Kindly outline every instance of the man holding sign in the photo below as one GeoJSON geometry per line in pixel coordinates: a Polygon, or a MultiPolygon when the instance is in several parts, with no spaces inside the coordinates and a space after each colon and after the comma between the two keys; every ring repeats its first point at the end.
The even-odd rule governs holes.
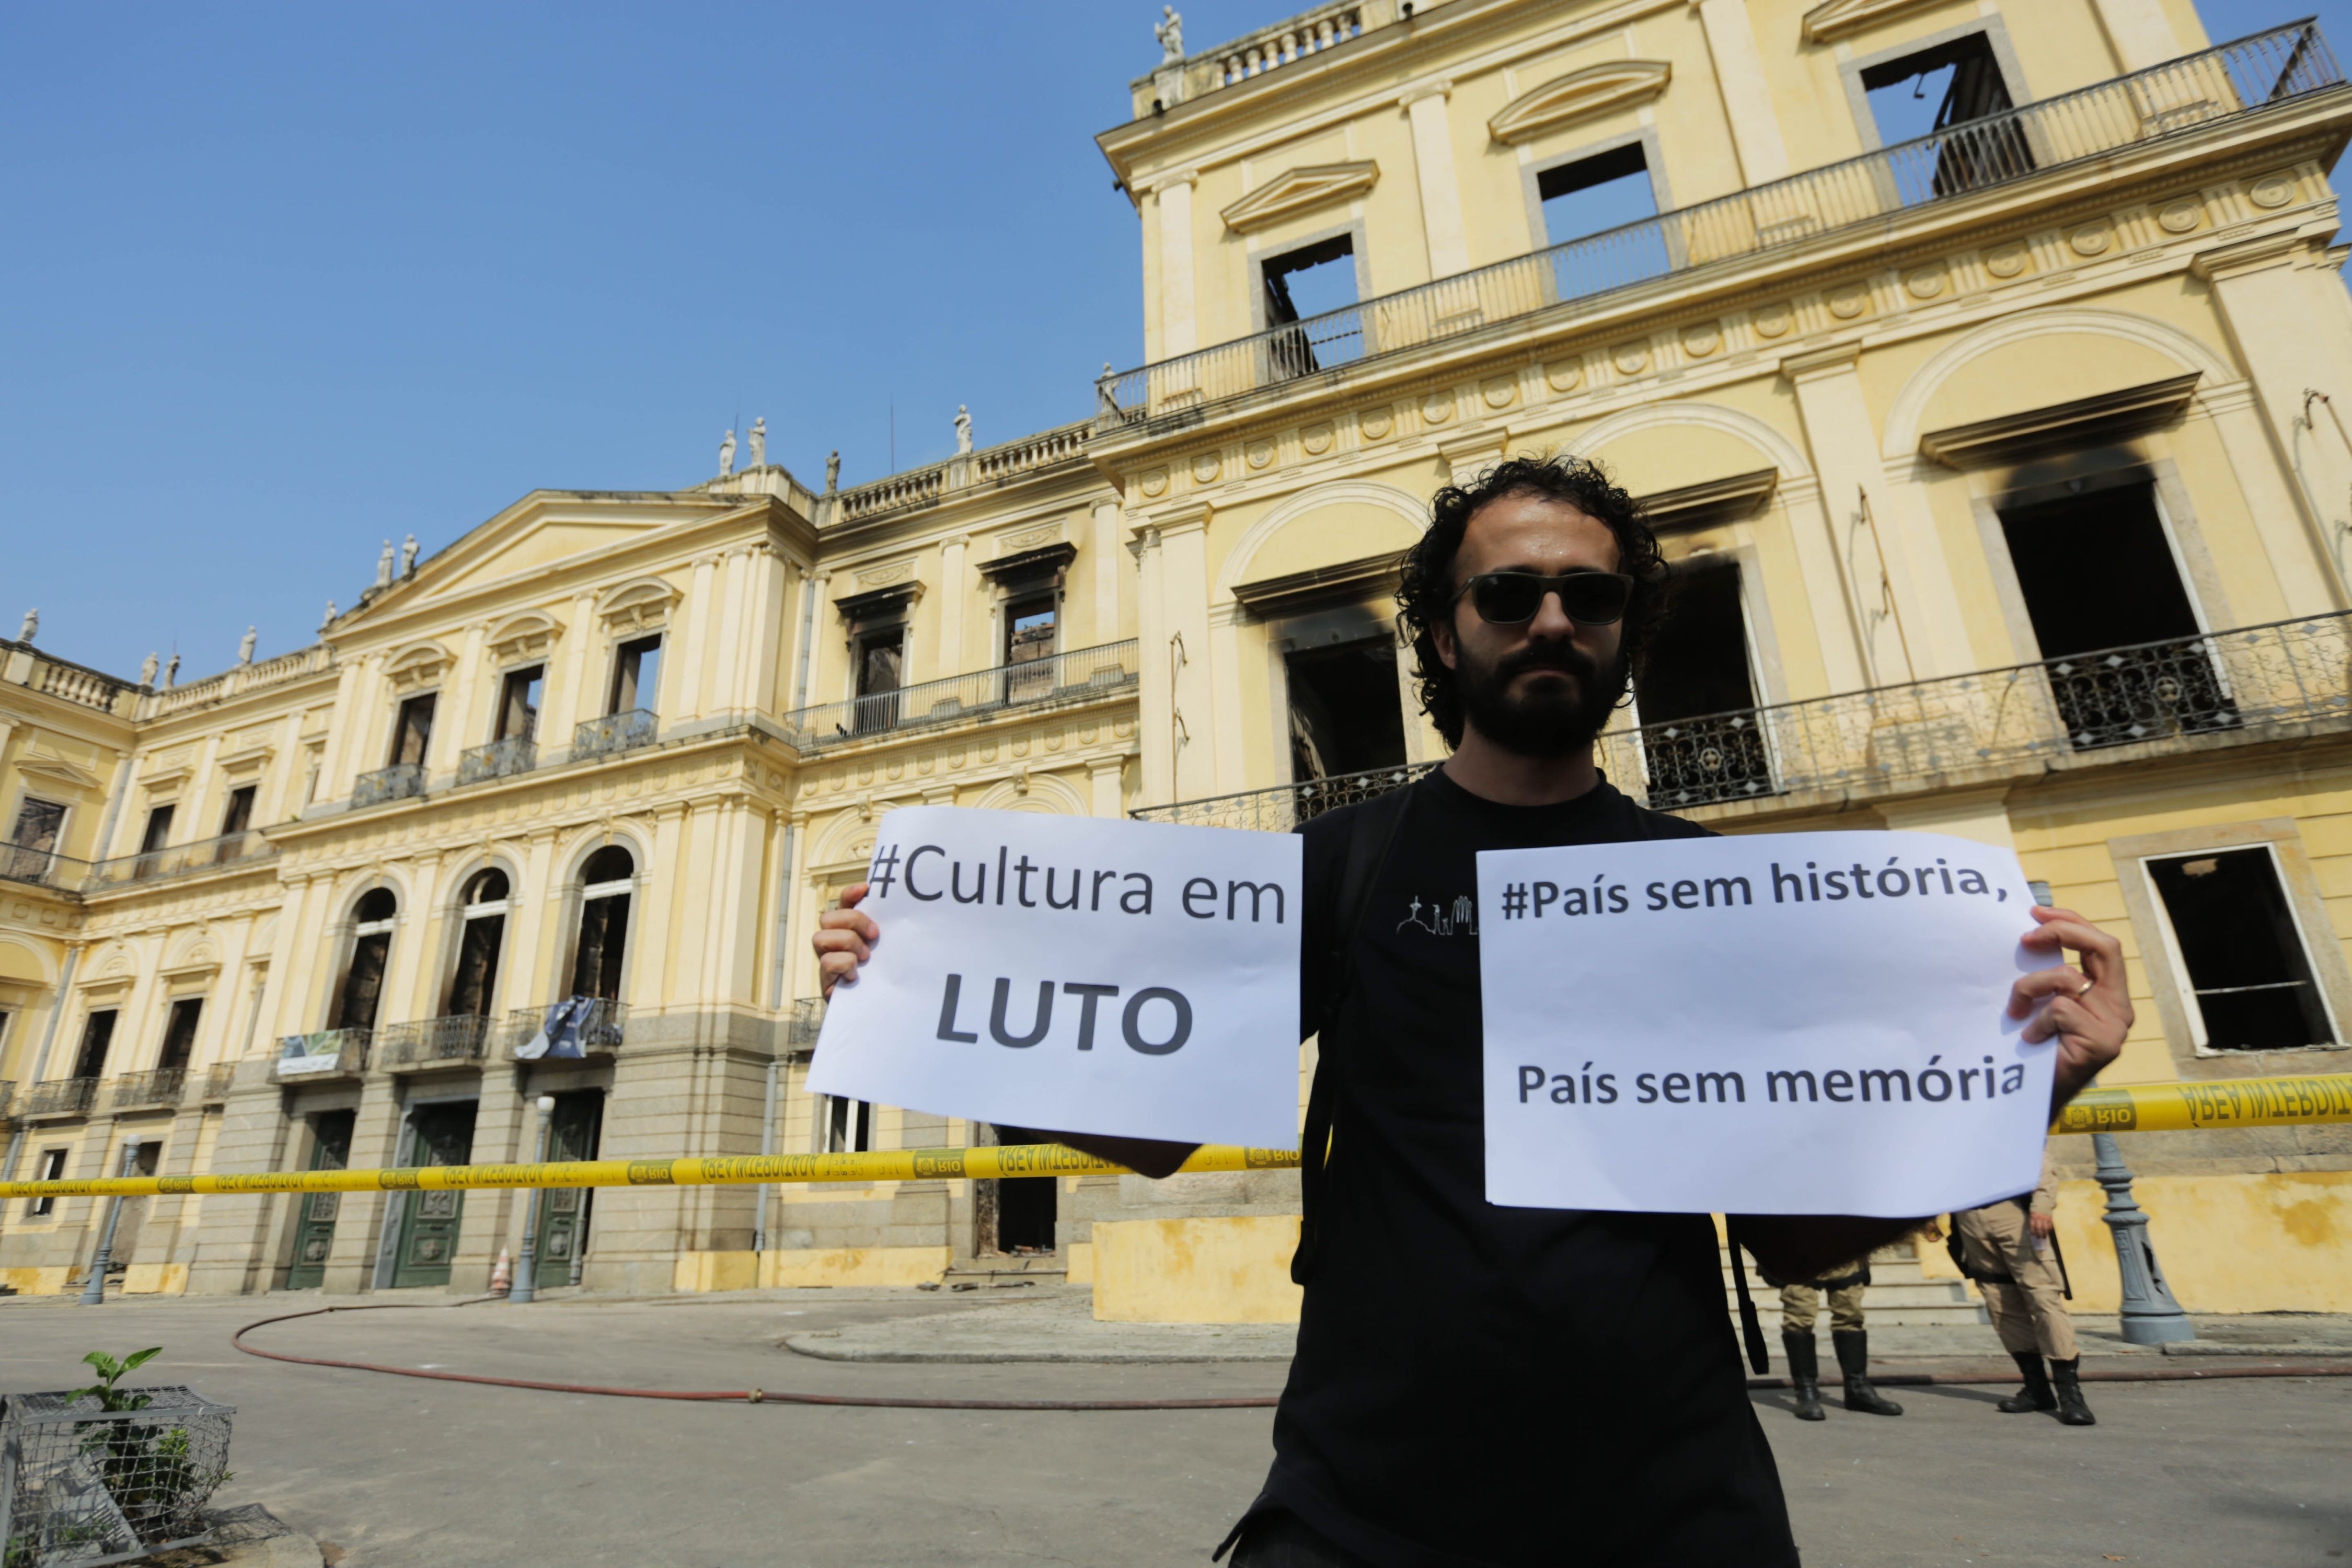
{"type": "MultiPolygon", "coordinates": [[[[1321,1057],[1304,1147],[1307,1212],[1294,1274],[1307,1285],[1297,1355],[1275,1425],[1276,1461],[1264,1491],[1234,1532],[1248,1568],[1356,1564],[1637,1564],[1665,1568],[1762,1568],[1798,1561],[1771,1455],[1747,1397],[1737,1345],[1725,1319],[1716,1234],[1706,1212],[1644,1212],[1641,1192],[1606,1208],[1509,1206],[1549,1202],[1539,1171],[1516,1169],[1519,1196],[1492,1201],[1488,1154],[1501,1054],[1531,1047],[1499,1069],[1515,1096],[1522,1069],[1538,1069],[1542,1100],[1508,1108],[1529,1140],[1547,1136],[1535,1113],[1580,1113],[1600,1089],[1556,1102],[1554,1078],[1581,1079],[1582,1042],[1669,1054],[1697,1044],[1671,1036],[1677,991],[1708,969],[1703,937],[1591,980],[1523,1040],[1487,1037],[1493,988],[1507,980],[1515,1001],[1602,927],[1565,918],[1559,875],[1533,973],[1482,973],[1482,937],[1538,924],[1482,883],[1481,852],[1672,851],[1706,830],[1636,805],[1598,775],[1591,743],[1624,694],[1661,610],[1665,565],[1633,501],[1589,464],[1517,460],[1435,497],[1433,525],[1408,558],[1399,598],[1415,644],[1422,700],[1454,754],[1422,783],[1306,826],[1300,1034],[1319,1034],[1321,1057]],[[1586,1026],[1586,1003],[1661,1021],[1603,1041],[1586,1026]],[[1477,895],[1475,919],[1431,919],[1477,895]]],[[[2021,1051],[2055,1059],[2052,1100],[2071,1097],[2118,1052],[2131,1017],[2118,944],[2078,916],[1997,900],[2044,968],[1996,981],[2021,1051]]],[[[1899,1237],[1916,1222],[1782,1213],[1734,1219],[1741,1241],[1781,1278],[1809,1278],[1899,1237]]],[[[825,984],[854,977],[881,934],[852,888],[816,939],[825,984]]],[[[1154,1175],[1174,1170],[1187,1147],[1069,1134],[1065,1141],[1154,1175]]],[[[1676,1190],[1693,1149],[1656,1139],[1647,1158],[1676,1190]]],[[[1924,955],[1889,941],[1866,951],[1895,977],[1924,955]]],[[[1549,1135],[1586,1177],[1619,1181],[1554,1129],[1549,1135]]],[[[1784,1011],[1793,1004],[1769,973],[1759,982],[1784,1011]]]]}

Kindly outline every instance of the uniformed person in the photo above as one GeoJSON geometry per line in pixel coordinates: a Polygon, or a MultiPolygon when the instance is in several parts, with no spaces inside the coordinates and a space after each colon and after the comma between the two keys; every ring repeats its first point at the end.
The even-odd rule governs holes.
{"type": "Polygon", "coordinates": [[[2055,1411],[2060,1423],[2074,1426],[2095,1425],[2079,1387],[2079,1347],[2065,1301],[2072,1298],[2055,1234],[2056,1181],[2046,1148],[2040,1183],[2032,1192],[1954,1215],[1953,1256],[1964,1275],[1979,1283],[1997,1333],[2025,1377],[2021,1392],[1997,1403],[2001,1412],[2055,1411]]]}
{"type": "Polygon", "coordinates": [[[1902,1406],[1878,1394],[1866,1376],[1867,1347],[1864,1297],[1871,1279],[1866,1258],[1811,1281],[1776,1281],[1767,1275],[1767,1282],[1780,1284],[1782,1316],[1782,1336],[1800,1419],[1826,1419],[1818,1391],[1819,1373],[1815,1331],[1821,1294],[1828,1293],[1833,1344],[1843,1375],[1846,1409],[1885,1415],[1901,1415],[1902,1406]]]}

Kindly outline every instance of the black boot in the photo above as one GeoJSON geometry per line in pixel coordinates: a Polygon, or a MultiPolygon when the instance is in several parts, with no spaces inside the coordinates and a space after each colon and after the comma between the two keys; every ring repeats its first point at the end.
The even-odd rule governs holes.
{"type": "Polygon", "coordinates": [[[2062,1424],[2072,1426],[2095,1426],[2095,1418],[2084,1400],[2078,1379],[2080,1355],[2066,1361],[2052,1359],[2050,1365],[2055,1386],[2057,1418],[2062,1424]]]}
{"type": "Polygon", "coordinates": [[[1796,1403],[1797,1418],[1811,1421],[1825,1420],[1825,1413],[1819,1398],[1817,1345],[1811,1331],[1801,1333],[1784,1329],[1782,1337],[1796,1403]]]}
{"type": "Polygon", "coordinates": [[[1866,1377],[1867,1352],[1867,1330],[1833,1331],[1833,1342],[1843,1376],[1844,1402],[1847,1410],[1893,1416],[1903,1414],[1903,1407],[1878,1394],[1866,1377]]]}
{"type": "Polygon", "coordinates": [[[1999,1401],[1995,1408],[2003,1413],[2047,1412],[2058,1408],[2058,1403],[2043,1367],[2042,1357],[2036,1352],[2012,1352],[2012,1356],[2023,1375],[2023,1385],[2020,1392],[1999,1401]]]}

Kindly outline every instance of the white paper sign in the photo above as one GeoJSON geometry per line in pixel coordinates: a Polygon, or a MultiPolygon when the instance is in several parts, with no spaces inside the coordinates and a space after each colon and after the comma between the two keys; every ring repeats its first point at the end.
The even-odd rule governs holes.
{"type": "Polygon", "coordinates": [[[2033,900],[2014,854],[1941,834],[1864,832],[1772,835],[1488,852],[1478,855],[1487,1198],[1497,1205],[1606,1210],[1916,1216],[1978,1205],[2031,1189],[2038,1179],[2053,1083],[2054,1045],[2027,1046],[2005,1003],[2017,975],[2054,963],[2021,947],[2033,900]]]}
{"type": "Polygon", "coordinates": [[[1282,1148],[1297,1147],[1302,852],[1295,835],[938,806],[902,807],[881,819],[864,904],[883,932],[857,982],[835,987],[808,1081],[812,1091],[1031,1129],[1282,1148]]]}

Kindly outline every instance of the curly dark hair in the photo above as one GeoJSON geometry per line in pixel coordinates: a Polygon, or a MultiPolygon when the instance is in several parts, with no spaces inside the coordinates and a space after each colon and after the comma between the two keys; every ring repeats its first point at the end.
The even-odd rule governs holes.
{"type": "Polygon", "coordinates": [[[1564,502],[1609,527],[1619,546],[1618,570],[1634,578],[1636,587],[1620,626],[1621,656],[1636,677],[1647,647],[1664,613],[1668,568],[1639,504],[1595,462],[1561,455],[1548,458],[1522,457],[1506,460],[1478,474],[1469,486],[1447,485],[1432,498],[1432,524],[1404,558],[1398,596],[1401,623],[1411,638],[1421,704],[1450,747],[1459,747],[1465,721],[1454,674],[1438,655],[1432,627],[1451,622],[1457,589],[1454,564],[1471,517],[1491,501],[1522,493],[1564,502]]]}

